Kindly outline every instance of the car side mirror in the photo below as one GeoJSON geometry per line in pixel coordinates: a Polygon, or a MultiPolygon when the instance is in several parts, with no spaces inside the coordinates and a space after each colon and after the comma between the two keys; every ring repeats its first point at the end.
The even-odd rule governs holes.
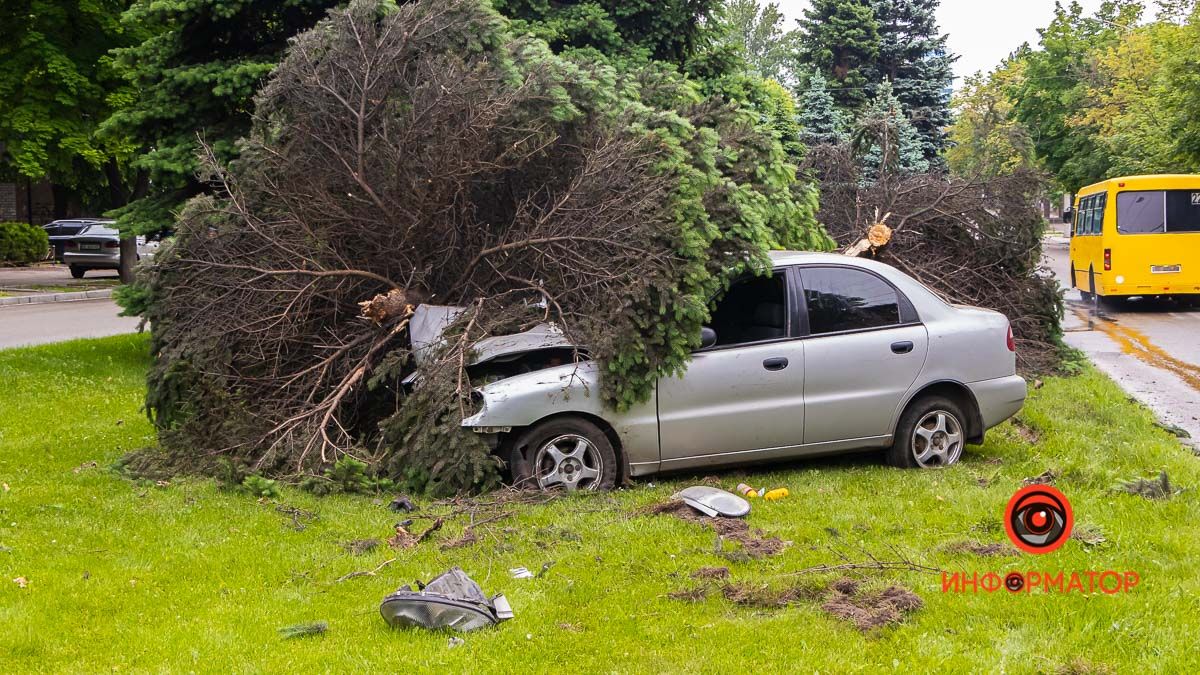
{"type": "Polygon", "coordinates": [[[1075,229],[1074,224],[1074,210],[1069,208],[1063,210],[1062,217],[1063,221],[1068,227],[1069,236],[1073,237],[1075,229]]]}
{"type": "Polygon", "coordinates": [[[706,327],[701,328],[701,349],[706,349],[716,345],[718,340],[717,333],[712,328],[706,327]]]}

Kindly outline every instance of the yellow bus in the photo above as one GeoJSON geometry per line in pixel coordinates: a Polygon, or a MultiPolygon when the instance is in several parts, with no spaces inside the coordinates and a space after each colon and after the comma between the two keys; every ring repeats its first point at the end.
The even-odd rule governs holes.
{"type": "Polygon", "coordinates": [[[1094,297],[1165,296],[1196,296],[1200,291],[1200,175],[1151,175],[1116,178],[1085,187],[1077,193],[1071,230],[1070,253],[1072,287],[1078,289],[1086,301],[1094,297]]]}

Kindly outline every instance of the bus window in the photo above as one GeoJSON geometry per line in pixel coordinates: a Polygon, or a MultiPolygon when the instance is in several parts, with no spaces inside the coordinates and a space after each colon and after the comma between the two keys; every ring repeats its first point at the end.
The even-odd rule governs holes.
{"type": "Polygon", "coordinates": [[[1166,220],[1168,232],[1200,232],[1200,193],[1188,190],[1175,190],[1166,192],[1166,220]]]}
{"type": "Polygon", "coordinates": [[[1077,235],[1088,234],[1090,227],[1090,217],[1091,213],[1090,209],[1092,201],[1092,197],[1085,197],[1080,200],[1080,204],[1078,212],[1075,217],[1075,230],[1077,235]]]}
{"type": "Polygon", "coordinates": [[[1124,234],[1165,233],[1165,192],[1159,191],[1119,192],[1117,199],[1117,208],[1118,232],[1124,234]]]}
{"type": "Polygon", "coordinates": [[[1094,213],[1092,219],[1092,234],[1101,234],[1103,227],[1103,221],[1106,204],[1106,192],[1094,197],[1095,201],[1094,206],[1094,213]]]}

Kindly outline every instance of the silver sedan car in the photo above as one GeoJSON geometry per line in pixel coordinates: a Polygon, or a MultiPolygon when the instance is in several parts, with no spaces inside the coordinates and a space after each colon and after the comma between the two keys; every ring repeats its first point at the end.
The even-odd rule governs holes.
{"type": "MultiPolygon", "coordinates": [[[[76,279],[83,278],[87,271],[99,269],[119,270],[120,266],[120,234],[111,221],[88,224],[76,234],[65,240],[63,260],[69,267],[71,275],[76,279]]],[[[145,236],[137,236],[137,259],[153,256],[158,246],[158,241],[148,241],[145,236]]]]}
{"type": "Polygon", "coordinates": [[[1015,371],[1015,346],[1007,317],[994,311],[948,304],[913,278],[883,263],[833,254],[773,253],[774,274],[738,280],[718,303],[685,375],[660,379],[649,400],[623,413],[606,408],[598,397],[599,367],[595,362],[573,362],[551,330],[499,339],[476,350],[478,364],[524,363],[476,389],[481,408],[462,425],[487,436],[510,465],[515,480],[536,483],[540,488],[607,489],[627,478],[677,470],[725,467],[873,449],[885,451],[888,463],[900,467],[943,467],[957,463],[968,443],[982,443],[985,431],[1018,413],[1026,397],[1026,383],[1015,371]]]}

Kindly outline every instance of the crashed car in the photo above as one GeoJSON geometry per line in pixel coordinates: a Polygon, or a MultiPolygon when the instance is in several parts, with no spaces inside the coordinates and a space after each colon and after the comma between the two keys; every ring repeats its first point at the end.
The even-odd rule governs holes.
{"type": "MultiPolygon", "coordinates": [[[[985,431],[1018,413],[1026,397],[1026,382],[1016,374],[1015,344],[1008,318],[995,311],[949,304],[910,276],[877,261],[833,254],[775,252],[773,274],[740,278],[719,300],[684,375],[659,379],[648,401],[620,413],[605,407],[599,395],[600,365],[586,359],[553,327],[484,340],[475,349],[478,411],[461,424],[486,438],[508,463],[517,482],[532,482],[544,489],[608,489],[630,476],[641,477],[669,471],[734,466],[848,452],[883,451],[889,464],[906,468],[946,467],[959,461],[967,443],[982,443],[985,431]]],[[[413,322],[414,349],[432,344],[458,309],[421,307],[413,322]]]]}

